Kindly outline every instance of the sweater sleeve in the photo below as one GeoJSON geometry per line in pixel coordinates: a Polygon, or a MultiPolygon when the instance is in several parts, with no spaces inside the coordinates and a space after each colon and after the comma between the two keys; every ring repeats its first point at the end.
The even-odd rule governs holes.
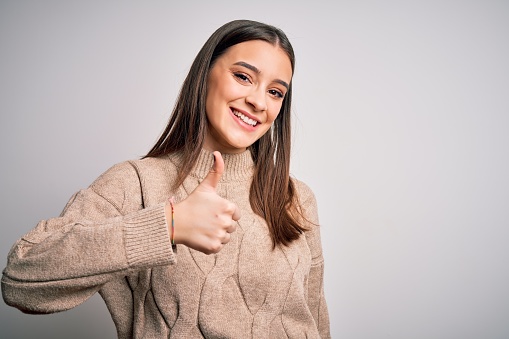
{"type": "Polygon", "coordinates": [[[297,182],[297,186],[299,193],[303,214],[306,219],[309,230],[305,232],[306,240],[311,253],[311,266],[308,281],[308,306],[315,320],[321,338],[330,338],[330,327],[328,310],[324,294],[323,280],[324,276],[324,260],[322,250],[320,234],[320,227],[318,217],[318,213],[316,201],[314,194],[308,186],[301,182],[297,182]]]}
{"type": "Polygon", "coordinates": [[[128,275],[134,271],[152,266],[172,264],[175,260],[170,241],[164,210],[164,203],[143,209],[140,183],[136,171],[130,163],[126,162],[113,167],[98,178],[90,187],[75,194],[69,201],[60,217],[39,222],[35,228],[16,242],[9,253],[6,267],[3,272],[1,284],[3,297],[6,303],[28,313],[50,313],[66,310],[79,305],[113,279],[128,275]]]}

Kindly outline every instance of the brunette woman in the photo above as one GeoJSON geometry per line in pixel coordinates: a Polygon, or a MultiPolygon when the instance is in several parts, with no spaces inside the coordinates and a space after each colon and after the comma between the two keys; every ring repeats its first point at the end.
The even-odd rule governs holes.
{"type": "Polygon", "coordinates": [[[225,24],[210,37],[198,54],[183,85],[168,125],[159,140],[143,159],[121,163],[112,167],[87,188],[76,193],[69,201],[60,217],[43,221],[17,242],[11,251],[2,280],[2,291],[5,302],[27,313],[48,313],[66,310],[78,305],[97,292],[104,298],[121,338],[330,338],[328,314],[323,291],[323,262],[315,198],[310,189],[300,181],[290,178],[290,114],[294,57],[292,46],[283,32],[275,27],[253,21],[241,20],[225,24]]]}

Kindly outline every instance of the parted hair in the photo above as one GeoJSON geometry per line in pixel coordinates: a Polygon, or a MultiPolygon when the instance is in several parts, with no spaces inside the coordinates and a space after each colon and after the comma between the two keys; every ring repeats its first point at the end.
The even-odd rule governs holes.
{"type": "MultiPolygon", "coordinates": [[[[273,26],[251,20],[236,20],[225,24],[216,30],[205,43],[197,55],[182,86],[171,116],[165,129],[158,140],[145,157],[158,157],[178,152],[182,160],[179,173],[173,188],[180,186],[193,168],[204,143],[204,138],[207,132],[206,102],[208,73],[217,59],[233,45],[252,40],[262,40],[279,47],[288,55],[293,73],[295,66],[295,55],[291,44],[283,31],[273,26]]],[[[289,173],[291,144],[291,109],[292,87],[291,81],[283,101],[281,109],[271,128],[262,137],[249,147],[255,166],[254,175],[250,189],[250,203],[254,212],[266,220],[274,246],[279,245],[287,245],[298,238],[307,229],[300,221],[300,205],[289,173]]]]}

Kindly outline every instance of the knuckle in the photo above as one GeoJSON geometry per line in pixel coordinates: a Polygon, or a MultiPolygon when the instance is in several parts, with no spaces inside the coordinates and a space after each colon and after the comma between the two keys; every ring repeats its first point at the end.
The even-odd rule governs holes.
{"type": "Polygon", "coordinates": [[[214,235],[214,239],[220,239],[224,237],[224,235],[225,231],[222,229],[217,229],[214,235]]]}
{"type": "Polygon", "coordinates": [[[228,233],[232,233],[236,231],[236,227],[235,223],[231,222],[228,227],[227,230],[228,233]]]}
{"type": "Polygon", "coordinates": [[[228,202],[225,207],[225,211],[229,214],[230,214],[230,215],[234,213],[236,209],[236,205],[234,203],[228,202]]]}
{"type": "Polygon", "coordinates": [[[224,214],[218,222],[216,231],[216,236],[221,237],[219,236],[224,236],[224,231],[229,228],[229,227],[231,223],[231,219],[229,216],[225,215],[224,214]]]}
{"type": "Polygon", "coordinates": [[[218,241],[219,242],[215,242],[211,247],[212,254],[213,253],[217,253],[221,250],[222,246],[222,244],[218,241]]]}

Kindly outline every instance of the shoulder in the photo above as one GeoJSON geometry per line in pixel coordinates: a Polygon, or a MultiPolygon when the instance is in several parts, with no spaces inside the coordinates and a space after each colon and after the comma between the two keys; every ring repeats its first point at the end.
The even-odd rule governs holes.
{"type": "MultiPolygon", "coordinates": [[[[310,187],[305,183],[295,178],[291,178],[294,185],[296,198],[298,203],[307,217],[311,213],[316,214],[317,207],[316,198],[314,193],[310,187]]],[[[314,215],[308,217],[315,217],[314,215]]]]}
{"type": "Polygon", "coordinates": [[[319,224],[318,213],[318,209],[315,195],[309,186],[303,182],[297,179],[291,178],[292,182],[294,186],[295,192],[294,200],[296,204],[296,206],[300,211],[300,213],[304,219],[303,221],[307,226],[308,230],[313,230],[319,224]]]}
{"type": "Polygon", "coordinates": [[[323,261],[322,254],[320,234],[320,227],[318,215],[318,211],[316,199],[314,194],[310,187],[303,182],[296,179],[292,178],[295,188],[299,206],[301,210],[306,225],[308,230],[304,234],[310,249],[313,260],[313,265],[316,265],[323,261]]]}
{"type": "MultiPolygon", "coordinates": [[[[126,214],[144,207],[144,192],[147,189],[144,183],[149,182],[162,183],[161,178],[165,177],[164,173],[168,173],[168,157],[166,160],[157,158],[144,158],[146,159],[131,160],[118,163],[112,166],[98,177],[93,182],[87,189],[77,192],[65,207],[62,214],[70,212],[71,207],[80,209],[80,206],[94,206],[102,211],[110,210],[112,205],[119,214],[126,214]]],[[[156,183],[151,185],[157,187],[156,183]]]]}
{"type": "Polygon", "coordinates": [[[141,189],[143,193],[144,198],[149,199],[144,202],[149,205],[158,202],[163,196],[167,196],[172,191],[172,187],[178,175],[178,168],[172,156],[162,156],[160,157],[151,157],[129,162],[130,164],[136,171],[141,189]]]}
{"type": "Polygon", "coordinates": [[[90,193],[100,197],[108,202],[116,208],[120,213],[128,205],[131,200],[139,201],[140,191],[139,177],[136,170],[130,161],[125,161],[112,166],[99,176],[89,187],[87,191],[91,191],[90,193]]]}
{"type": "Polygon", "coordinates": [[[128,160],[114,165],[107,170],[96,179],[92,185],[92,187],[97,188],[110,185],[113,182],[115,186],[124,185],[128,186],[131,184],[138,182],[147,176],[154,177],[162,177],[169,174],[167,173],[176,171],[176,167],[169,157],[161,157],[155,158],[151,157],[147,158],[132,160],[128,160]]]}
{"type": "Polygon", "coordinates": [[[95,191],[102,191],[109,188],[114,187],[129,186],[127,185],[131,184],[136,181],[137,176],[137,172],[131,161],[126,161],[119,163],[112,166],[99,176],[89,187],[95,191]]]}
{"type": "Polygon", "coordinates": [[[311,188],[305,183],[295,178],[291,178],[292,181],[294,185],[296,193],[301,201],[303,202],[310,199],[315,201],[315,196],[311,188]]]}
{"type": "Polygon", "coordinates": [[[178,175],[178,169],[174,161],[168,156],[157,157],[153,157],[136,160],[127,161],[113,166],[96,180],[91,188],[104,197],[113,197],[114,201],[120,201],[123,197],[128,203],[131,196],[142,203],[143,206],[147,207],[160,202],[172,194],[172,187],[178,175]]]}
{"type": "Polygon", "coordinates": [[[134,160],[126,161],[132,166],[139,171],[150,170],[166,170],[170,167],[175,167],[175,161],[169,156],[162,156],[158,157],[150,157],[134,160]]]}
{"type": "Polygon", "coordinates": [[[167,173],[169,168],[174,167],[173,163],[167,158],[162,157],[160,158],[147,158],[132,160],[128,160],[114,165],[107,170],[102,174],[92,183],[91,187],[95,189],[99,189],[113,185],[114,186],[122,186],[126,187],[134,184],[138,184],[143,177],[149,176],[162,176],[167,173]]]}

